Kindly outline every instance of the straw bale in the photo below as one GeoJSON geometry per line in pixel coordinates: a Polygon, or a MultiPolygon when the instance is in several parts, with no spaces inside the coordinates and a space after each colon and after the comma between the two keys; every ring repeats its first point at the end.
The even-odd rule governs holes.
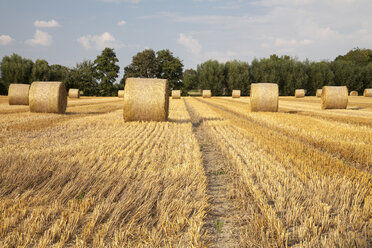
{"type": "Polygon", "coordinates": [[[67,94],[66,89],[64,83],[60,82],[33,82],[30,87],[29,97],[29,101],[30,111],[33,112],[61,113],[65,113],[67,104],[67,94]]]}
{"type": "Polygon", "coordinates": [[[251,86],[250,94],[251,110],[253,112],[261,112],[259,111],[268,112],[277,112],[278,110],[279,96],[279,91],[278,84],[270,83],[252,83],[251,86]]]}
{"type": "Polygon", "coordinates": [[[124,90],[118,90],[118,96],[119,98],[123,98],[124,96],[124,90]]]}
{"type": "Polygon", "coordinates": [[[369,89],[365,89],[363,93],[363,96],[366,97],[372,97],[372,88],[367,88],[369,89]]]}
{"type": "Polygon", "coordinates": [[[322,92],[321,101],[322,101],[321,108],[324,109],[345,109],[347,108],[348,100],[348,90],[346,86],[325,86],[322,88],[322,92]]]}
{"type": "Polygon", "coordinates": [[[180,99],[181,97],[181,91],[179,90],[172,90],[172,99],[180,99]]]}
{"type": "Polygon", "coordinates": [[[358,96],[358,92],[356,91],[351,91],[350,94],[350,96],[358,96]]]}
{"type": "Polygon", "coordinates": [[[303,89],[296,89],[295,92],[295,97],[297,98],[301,98],[305,97],[305,90],[303,89]]]}
{"type": "Polygon", "coordinates": [[[316,97],[321,97],[322,91],[322,89],[317,89],[316,92],[316,97]]]}
{"type": "Polygon", "coordinates": [[[70,88],[68,94],[69,98],[80,98],[80,93],[79,89],[76,89],[70,88]]]}
{"type": "Polygon", "coordinates": [[[241,90],[233,90],[232,93],[232,98],[240,98],[241,94],[241,90]]]}
{"type": "Polygon", "coordinates": [[[202,93],[203,98],[211,98],[211,94],[212,96],[211,91],[212,90],[203,90],[202,93]]]}
{"type": "Polygon", "coordinates": [[[145,78],[127,78],[125,86],[124,94],[123,117],[125,121],[167,121],[168,117],[169,101],[169,88],[167,79],[145,78]]]}
{"type": "Polygon", "coordinates": [[[28,105],[29,103],[29,93],[30,85],[28,84],[10,84],[8,92],[8,95],[9,105],[28,105]]]}

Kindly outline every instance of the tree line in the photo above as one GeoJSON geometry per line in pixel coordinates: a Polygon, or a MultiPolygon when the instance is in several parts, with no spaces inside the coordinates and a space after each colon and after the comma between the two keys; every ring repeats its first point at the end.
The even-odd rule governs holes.
{"type": "Polygon", "coordinates": [[[3,57],[0,67],[1,71],[0,84],[0,94],[7,94],[7,90],[10,83],[30,83],[34,81],[61,81],[65,83],[67,88],[77,88],[84,92],[84,95],[113,96],[117,94],[117,90],[124,88],[126,77],[164,78],[168,79],[171,89],[181,89],[183,95],[187,95],[189,91],[199,89],[211,89],[213,95],[231,95],[232,90],[237,89],[241,90],[242,95],[249,95],[250,83],[261,82],[267,82],[278,83],[281,95],[293,95],[296,88],[307,89],[307,95],[314,95],[317,89],[325,85],[345,85],[351,90],[355,90],[361,93],[366,88],[372,88],[372,50],[355,48],[350,51],[345,55],[339,56],[333,61],[327,61],[313,62],[308,60],[302,61],[286,55],[280,57],[274,54],[268,58],[254,59],[251,63],[235,60],[222,63],[215,60],[210,60],[198,65],[196,69],[183,70],[183,64],[181,59],[173,55],[171,51],[167,49],[157,51],[146,49],[132,57],[131,64],[123,68],[124,75],[119,84],[115,84],[120,68],[117,64],[119,61],[113,49],[105,48],[94,61],[88,60],[83,61],[72,68],[60,65],[49,65],[46,60],[38,59],[34,62],[15,54],[3,57]]]}
{"type": "Polygon", "coordinates": [[[250,83],[263,82],[277,83],[279,86],[280,95],[294,95],[295,89],[307,89],[307,95],[315,95],[317,89],[321,88],[326,85],[332,85],[337,86],[346,85],[349,90],[356,90],[361,94],[365,88],[372,88],[372,50],[355,48],[343,56],[339,56],[333,61],[328,61],[312,62],[308,60],[300,61],[293,57],[272,55],[268,58],[254,59],[251,64],[237,60],[221,63],[215,60],[209,60],[197,66],[196,70],[190,69],[184,71],[183,86],[186,91],[197,88],[200,89],[211,89],[213,95],[231,95],[232,90],[237,89],[241,90],[242,95],[249,95],[250,87],[250,83]]]}

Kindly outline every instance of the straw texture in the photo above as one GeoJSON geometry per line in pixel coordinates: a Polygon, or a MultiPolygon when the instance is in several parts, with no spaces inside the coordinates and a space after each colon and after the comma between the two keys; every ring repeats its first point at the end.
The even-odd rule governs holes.
{"type": "Polygon", "coordinates": [[[211,91],[212,90],[203,90],[202,93],[203,98],[211,98],[211,94],[212,96],[211,91]]]}
{"type": "Polygon", "coordinates": [[[350,96],[358,96],[358,92],[356,91],[351,91],[350,94],[350,96]]]}
{"type": "Polygon", "coordinates": [[[172,99],[180,99],[181,97],[181,91],[179,90],[172,90],[172,99]]]}
{"type": "Polygon", "coordinates": [[[124,90],[118,90],[118,96],[119,98],[123,98],[124,96],[124,90]]]}
{"type": "Polygon", "coordinates": [[[254,112],[260,112],[258,111],[267,112],[278,112],[279,94],[278,84],[270,83],[254,83],[252,84],[251,85],[250,97],[251,107],[251,111],[254,112]]]}
{"type": "Polygon", "coordinates": [[[79,89],[74,89],[70,88],[68,94],[69,98],[80,98],[80,93],[79,89]]]}
{"type": "Polygon", "coordinates": [[[67,104],[67,96],[66,89],[64,83],[60,82],[33,82],[31,85],[29,95],[29,101],[30,111],[33,112],[61,113],[59,114],[65,113],[67,104]]]}
{"type": "Polygon", "coordinates": [[[241,94],[241,90],[233,90],[232,93],[232,98],[240,98],[241,94]]]}
{"type": "Polygon", "coordinates": [[[348,100],[348,90],[346,86],[324,86],[322,89],[322,94],[321,99],[322,103],[321,108],[324,109],[345,109],[347,108],[348,100]]]}
{"type": "Polygon", "coordinates": [[[295,92],[295,97],[297,98],[301,98],[305,97],[305,90],[303,89],[296,89],[295,92]]]}
{"type": "Polygon", "coordinates": [[[365,89],[363,93],[363,96],[366,97],[372,97],[372,88],[367,88],[369,89],[365,89]]]}
{"type": "Polygon", "coordinates": [[[316,97],[321,97],[322,91],[322,89],[317,89],[316,93],[316,97]]]}
{"type": "Polygon", "coordinates": [[[125,86],[124,94],[123,117],[125,121],[167,121],[168,117],[169,101],[169,91],[168,80],[164,79],[136,78],[127,78],[125,86]]]}
{"type": "Polygon", "coordinates": [[[9,105],[28,105],[29,103],[29,91],[30,85],[28,84],[10,84],[8,92],[8,95],[9,105]]]}

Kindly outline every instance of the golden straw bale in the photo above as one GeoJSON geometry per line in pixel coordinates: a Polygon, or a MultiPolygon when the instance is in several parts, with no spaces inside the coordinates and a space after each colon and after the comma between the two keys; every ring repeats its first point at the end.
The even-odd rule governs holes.
{"type": "Polygon", "coordinates": [[[345,109],[347,108],[348,100],[348,90],[346,86],[323,86],[322,90],[322,94],[321,98],[322,102],[321,107],[323,109],[345,109]]]}
{"type": "Polygon", "coordinates": [[[28,84],[10,84],[8,92],[8,95],[9,105],[28,105],[29,103],[29,93],[30,85],[28,84]]]}
{"type": "Polygon", "coordinates": [[[241,90],[233,90],[232,93],[232,98],[240,98],[241,94],[241,90]]]}
{"type": "Polygon", "coordinates": [[[350,96],[358,96],[358,92],[356,91],[351,91],[350,94],[350,96]]]}
{"type": "Polygon", "coordinates": [[[181,97],[181,91],[179,90],[172,90],[172,99],[180,99],[181,97]]]}
{"type": "Polygon", "coordinates": [[[124,90],[118,90],[118,96],[119,98],[123,98],[124,96],[124,90]]]}
{"type": "Polygon", "coordinates": [[[67,94],[66,89],[64,83],[60,82],[33,82],[31,85],[29,95],[29,101],[30,111],[33,112],[61,113],[65,113],[67,104],[67,94]]]}
{"type": "Polygon", "coordinates": [[[125,86],[124,94],[123,117],[125,121],[167,121],[168,117],[169,101],[169,88],[167,79],[145,78],[127,78],[125,86]]]}
{"type": "Polygon", "coordinates": [[[296,89],[295,92],[295,97],[297,98],[301,98],[305,97],[305,90],[303,89],[296,89]]]}
{"type": "Polygon", "coordinates": [[[212,90],[203,90],[202,93],[203,98],[211,98],[211,94],[212,96],[211,91],[212,90]]]}
{"type": "Polygon", "coordinates": [[[316,92],[316,97],[321,97],[322,91],[322,89],[317,89],[316,92]]]}
{"type": "Polygon", "coordinates": [[[80,98],[80,93],[79,89],[76,89],[70,88],[68,94],[69,98],[80,98]]]}
{"type": "Polygon", "coordinates": [[[278,111],[279,95],[279,91],[278,84],[270,83],[252,83],[251,86],[250,94],[251,110],[253,112],[261,112],[259,111],[268,112],[276,112],[278,111]]]}
{"type": "Polygon", "coordinates": [[[366,97],[372,97],[372,88],[367,88],[369,89],[365,89],[363,93],[363,96],[366,97]]]}

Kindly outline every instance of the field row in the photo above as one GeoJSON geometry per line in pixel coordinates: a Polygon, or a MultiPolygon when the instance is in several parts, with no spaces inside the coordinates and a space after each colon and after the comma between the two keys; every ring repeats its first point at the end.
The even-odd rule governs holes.
{"type": "Polygon", "coordinates": [[[0,102],[0,247],[24,246],[57,247],[69,246],[86,247],[114,246],[185,247],[230,247],[279,247],[294,246],[307,247],[322,246],[367,247],[372,245],[372,102],[359,97],[350,101],[350,109],[321,111],[316,98],[281,98],[279,113],[249,113],[249,98],[234,99],[221,97],[208,99],[188,98],[170,101],[169,122],[123,122],[121,98],[86,98],[70,101],[65,115],[29,113],[27,107],[10,107],[0,102]]]}

